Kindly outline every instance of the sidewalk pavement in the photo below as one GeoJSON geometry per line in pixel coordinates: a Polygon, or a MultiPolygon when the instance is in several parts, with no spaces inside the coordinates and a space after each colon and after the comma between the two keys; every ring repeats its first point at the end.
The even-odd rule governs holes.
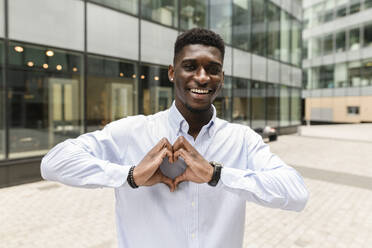
{"type": "MultiPolygon", "coordinates": [[[[248,203],[247,208],[244,247],[249,248],[345,248],[372,248],[372,177],[372,139],[366,139],[365,131],[372,133],[372,124],[363,124],[359,126],[353,125],[320,127],[320,126],[303,127],[302,132],[305,136],[294,135],[280,136],[278,141],[269,143],[273,152],[277,154],[285,161],[294,167],[303,175],[310,194],[309,202],[304,211],[299,213],[267,208],[248,203]],[[322,134],[327,134],[326,139],[322,134]]],[[[114,192],[110,189],[84,189],[68,187],[54,182],[40,182],[0,189],[0,247],[9,248],[49,247],[110,248],[116,247],[114,208],[114,192]]]]}

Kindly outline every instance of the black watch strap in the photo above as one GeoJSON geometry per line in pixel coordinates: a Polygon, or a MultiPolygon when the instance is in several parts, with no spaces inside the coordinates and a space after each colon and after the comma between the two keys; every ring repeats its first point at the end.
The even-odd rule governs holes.
{"type": "Polygon", "coordinates": [[[218,183],[220,179],[221,175],[222,168],[223,168],[222,164],[221,164],[217,162],[211,161],[210,163],[213,168],[214,168],[212,178],[208,183],[211,186],[215,187],[218,183]]]}

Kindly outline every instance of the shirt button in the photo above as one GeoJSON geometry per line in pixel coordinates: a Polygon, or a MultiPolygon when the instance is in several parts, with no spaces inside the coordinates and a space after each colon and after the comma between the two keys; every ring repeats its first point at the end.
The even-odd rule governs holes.
{"type": "Polygon", "coordinates": [[[191,203],[192,207],[195,207],[195,202],[194,201],[191,203]]]}
{"type": "Polygon", "coordinates": [[[193,232],[191,236],[192,238],[193,240],[195,238],[195,234],[193,232]]]}

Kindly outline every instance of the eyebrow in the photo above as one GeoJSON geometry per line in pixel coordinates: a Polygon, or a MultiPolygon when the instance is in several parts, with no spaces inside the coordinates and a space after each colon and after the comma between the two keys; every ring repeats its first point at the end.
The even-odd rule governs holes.
{"type": "MultiPolygon", "coordinates": [[[[196,62],[196,59],[185,59],[181,61],[181,64],[189,62],[196,62]]],[[[217,65],[221,67],[222,67],[222,64],[218,62],[212,61],[207,64],[210,64],[217,65]]]]}

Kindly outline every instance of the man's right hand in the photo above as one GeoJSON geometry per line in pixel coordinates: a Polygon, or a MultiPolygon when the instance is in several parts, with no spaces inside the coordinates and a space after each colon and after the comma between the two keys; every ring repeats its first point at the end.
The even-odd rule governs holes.
{"type": "Polygon", "coordinates": [[[173,150],[172,146],[166,138],[162,138],[145,156],[139,164],[135,168],[133,172],[133,176],[135,183],[139,186],[151,186],[158,183],[164,183],[168,185],[172,193],[175,189],[175,186],[173,180],[167,177],[162,174],[159,168],[165,157],[168,156],[169,162],[172,163],[174,162],[173,154],[173,150]]]}

